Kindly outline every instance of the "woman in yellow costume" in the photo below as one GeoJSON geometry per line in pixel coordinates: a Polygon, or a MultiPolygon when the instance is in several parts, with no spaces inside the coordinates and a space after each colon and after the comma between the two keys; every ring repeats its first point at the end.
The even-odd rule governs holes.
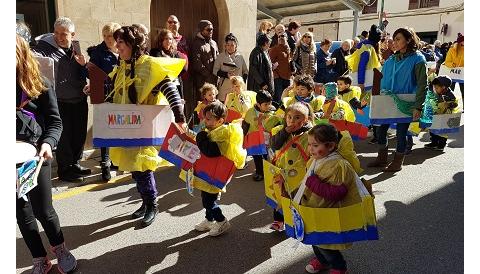
{"type": "MultiPolygon", "coordinates": [[[[172,58],[155,58],[145,54],[147,37],[134,26],[125,26],[114,33],[120,59],[120,63],[109,75],[113,89],[113,103],[122,104],[133,104],[158,105],[166,97],[175,117],[175,122],[179,124],[182,129],[186,127],[183,111],[183,105],[177,87],[171,80],[176,78],[185,64],[185,60],[172,58]]],[[[156,199],[157,195],[156,185],[153,172],[164,162],[159,156],[157,148],[153,146],[143,146],[141,147],[112,147],[110,154],[112,162],[122,170],[131,172],[143,201],[141,207],[131,215],[134,219],[143,217],[142,226],[149,226],[154,220],[157,213],[156,199]]]]}

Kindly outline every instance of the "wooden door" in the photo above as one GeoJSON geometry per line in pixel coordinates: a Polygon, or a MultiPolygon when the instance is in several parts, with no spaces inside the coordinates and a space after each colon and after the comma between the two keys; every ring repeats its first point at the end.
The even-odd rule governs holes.
{"type": "Polygon", "coordinates": [[[191,42],[192,38],[196,35],[198,22],[205,19],[211,21],[214,28],[213,39],[218,42],[218,17],[216,8],[213,0],[198,0],[194,1],[190,0],[177,0],[173,1],[169,0],[152,0],[151,4],[150,21],[152,41],[155,39],[161,29],[166,27],[165,24],[169,15],[176,15],[180,22],[180,26],[179,33],[186,37],[187,41],[191,42]]]}
{"type": "MultiPolygon", "coordinates": [[[[208,20],[212,22],[214,29],[213,38],[218,44],[218,29],[219,31],[218,15],[214,0],[173,0],[151,0],[150,18],[151,38],[152,43],[155,43],[157,35],[162,28],[166,28],[166,22],[169,15],[175,15],[178,19],[180,23],[179,33],[185,37],[190,48],[192,40],[198,32],[197,25],[200,20],[208,20]]],[[[184,82],[184,94],[186,103],[185,108],[186,115],[190,116],[199,99],[198,91],[194,91],[193,85],[191,77],[184,82]]]]}

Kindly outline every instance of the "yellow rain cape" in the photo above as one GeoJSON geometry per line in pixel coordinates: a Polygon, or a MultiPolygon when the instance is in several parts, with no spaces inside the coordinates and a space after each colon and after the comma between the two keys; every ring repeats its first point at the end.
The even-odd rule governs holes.
{"type": "MultiPolygon", "coordinates": [[[[129,85],[134,84],[137,92],[137,98],[138,104],[151,105],[169,104],[161,92],[155,95],[151,93],[152,89],[163,80],[167,77],[171,79],[176,78],[183,68],[185,61],[184,59],[168,58],[158,58],[145,55],[141,55],[135,62],[135,74],[133,79],[130,78],[130,71],[131,65],[122,60],[120,62],[109,75],[112,80],[115,75],[113,102],[117,104],[131,104],[127,94],[129,85]]],[[[138,171],[155,170],[161,166],[171,165],[158,156],[159,148],[152,146],[146,146],[144,147],[114,147],[110,148],[110,157],[113,163],[118,166],[120,170],[127,171],[138,171]]]]}

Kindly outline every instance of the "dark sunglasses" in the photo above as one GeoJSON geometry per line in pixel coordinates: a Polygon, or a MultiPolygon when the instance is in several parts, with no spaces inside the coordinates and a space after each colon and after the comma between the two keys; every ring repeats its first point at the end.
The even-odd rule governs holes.
{"type": "Polygon", "coordinates": [[[279,37],[286,37],[286,36],[282,34],[283,35],[279,35],[279,37]]]}
{"type": "Polygon", "coordinates": [[[210,32],[213,31],[213,28],[207,28],[203,30],[210,32]]]}
{"type": "Polygon", "coordinates": [[[166,21],[170,24],[176,24],[179,22],[177,21],[166,21]]]}

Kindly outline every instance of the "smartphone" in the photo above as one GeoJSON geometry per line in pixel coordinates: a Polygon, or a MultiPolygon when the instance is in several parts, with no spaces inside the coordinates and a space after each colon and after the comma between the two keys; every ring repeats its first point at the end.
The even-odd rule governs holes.
{"type": "Polygon", "coordinates": [[[81,54],[81,50],[79,41],[77,40],[73,40],[72,43],[73,48],[74,52],[75,55],[79,55],[81,54]]]}

